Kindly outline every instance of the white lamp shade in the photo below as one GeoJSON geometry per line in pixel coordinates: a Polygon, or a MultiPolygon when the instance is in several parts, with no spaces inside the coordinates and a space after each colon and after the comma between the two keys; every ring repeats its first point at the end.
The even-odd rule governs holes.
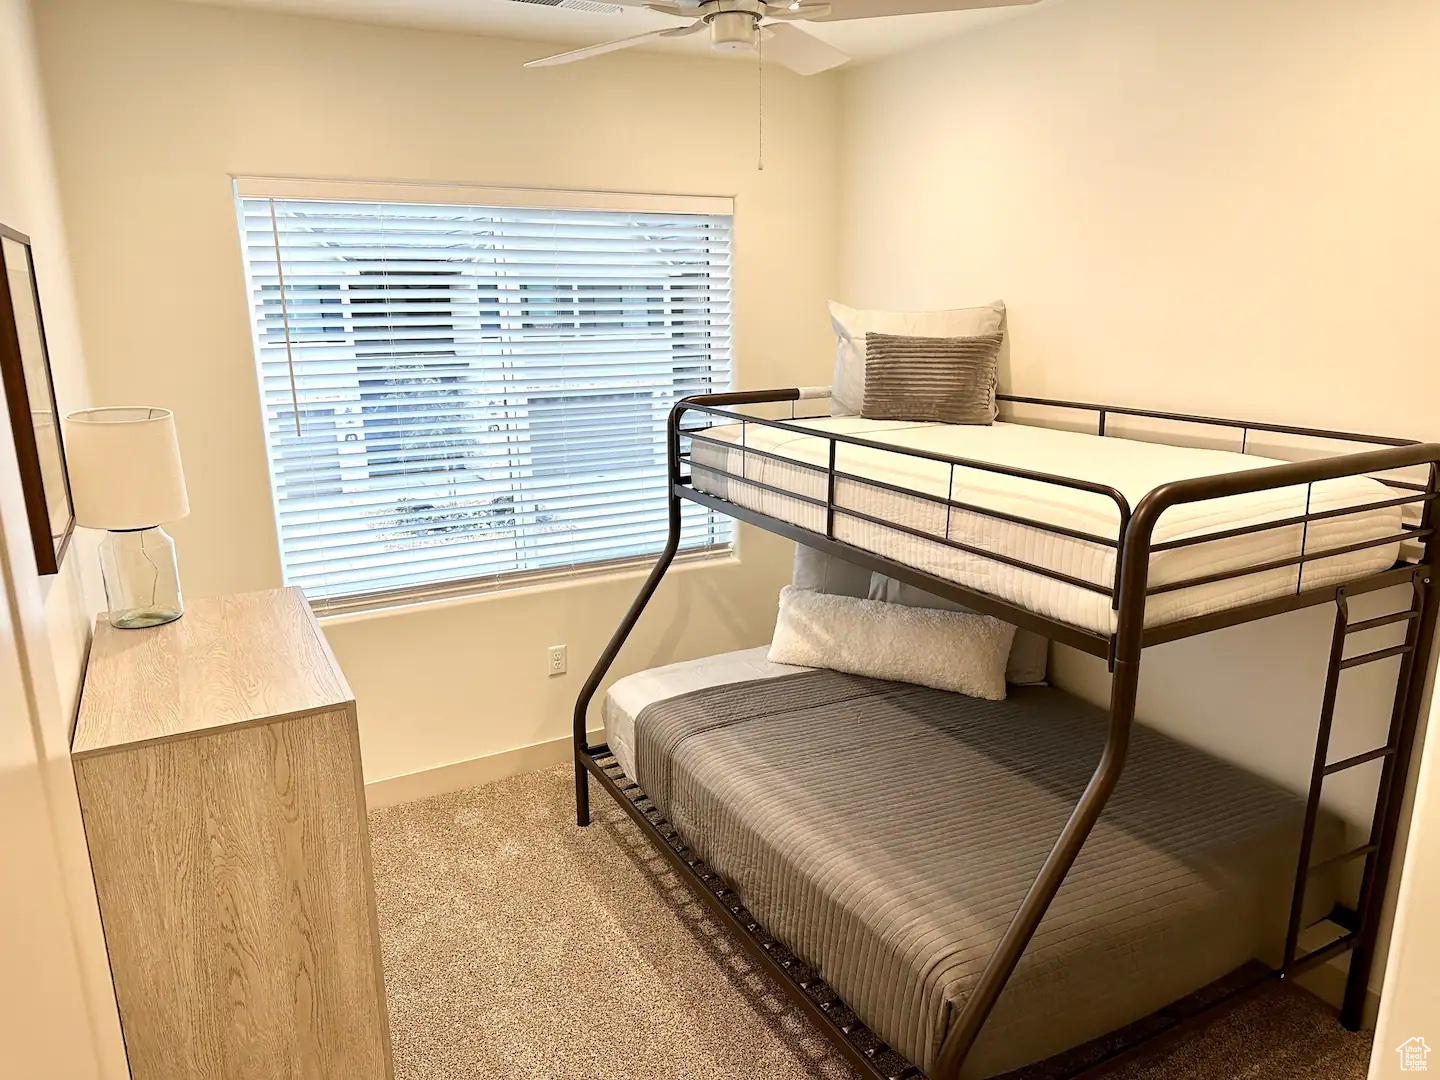
{"type": "Polygon", "coordinates": [[[66,416],[64,435],[66,455],[77,524],[89,528],[117,531],[149,528],[188,516],[189,507],[173,413],[168,409],[148,407],[110,407],[77,411],[66,416]]]}

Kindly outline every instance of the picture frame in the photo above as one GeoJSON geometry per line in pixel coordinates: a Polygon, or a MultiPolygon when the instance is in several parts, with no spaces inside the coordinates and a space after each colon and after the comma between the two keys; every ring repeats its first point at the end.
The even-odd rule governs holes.
{"type": "Polygon", "coordinates": [[[67,466],[30,240],[28,236],[0,223],[0,384],[4,387],[38,573],[45,577],[58,571],[74,530],[74,511],[67,466]]]}

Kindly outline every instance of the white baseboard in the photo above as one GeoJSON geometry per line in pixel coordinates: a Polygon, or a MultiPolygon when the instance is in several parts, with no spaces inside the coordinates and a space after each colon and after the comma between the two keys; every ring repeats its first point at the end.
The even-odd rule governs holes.
{"type": "MultiPolygon", "coordinates": [[[[572,757],[572,741],[568,736],[558,739],[458,762],[435,768],[370,782],[365,787],[367,809],[373,810],[473,788],[510,777],[541,770],[570,761],[572,757]]],[[[591,743],[603,741],[603,732],[592,732],[591,743]]]]}
{"type": "MultiPolygon", "coordinates": [[[[1337,1009],[1341,1007],[1347,983],[1347,970],[1343,961],[1330,962],[1296,977],[1295,983],[1337,1009]]],[[[1364,1025],[1374,1027],[1379,1014],[1380,993],[1374,986],[1367,989],[1364,1013],[1364,1025]]]]}

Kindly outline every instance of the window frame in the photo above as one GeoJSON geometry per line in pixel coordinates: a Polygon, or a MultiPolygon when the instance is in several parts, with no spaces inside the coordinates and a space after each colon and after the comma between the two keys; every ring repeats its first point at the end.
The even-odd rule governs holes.
{"type": "MultiPolygon", "coordinates": [[[[729,282],[734,291],[735,198],[727,196],[651,194],[458,184],[436,184],[232,176],[248,308],[252,303],[252,277],[245,247],[244,199],[258,199],[482,206],[506,208],[724,216],[730,219],[729,282]]],[[[358,614],[594,578],[640,569],[653,563],[655,555],[646,554],[572,563],[561,567],[493,572],[475,576],[312,597],[311,605],[322,615],[358,614]]],[[[266,447],[266,474],[270,489],[276,549],[286,584],[291,584],[291,569],[287,564],[282,524],[283,476],[266,405],[261,345],[275,346],[251,314],[252,355],[260,396],[259,416],[266,447]]],[[[676,555],[676,564],[735,562],[738,549],[738,527],[729,522],[728,538],[714,545],[683,549],[676,555]]],[[[586,329],[583,287],[577,287],[567,315],[557,313],[556,326],[582,335],[586,329]]],[[[339,303],[339,334],[348,341],[357,322],[347,290],[339,303]]],[[[310,333],[323,339],[331,333],[328,294],[310,302],[322,317],[320,330],[310,333]]],[[[728,329],[729,383],[735,383],[735,305],[732,296],[728,329]]],[[[666,285],[647,286],[657,292],[655,318],[663,318],[666,285]]],[[[654,325],[647,305],[644,323],[637,320],[634,329],[642,331],[654,325]]],[[[357,354],[355,359],[362,368],[368,358],[381,363],[385,357],[357,354]]],[[[505,330],[497,323],[491,330],[498,336],[505,330]]],[[[302,416],[315,406],[300,405],[302,416]]]]}

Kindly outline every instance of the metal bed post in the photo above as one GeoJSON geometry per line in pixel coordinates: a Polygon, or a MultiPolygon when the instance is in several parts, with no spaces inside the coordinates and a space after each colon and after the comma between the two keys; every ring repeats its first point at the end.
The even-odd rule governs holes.
{"type": "Polygon", "coordinates": [[[578,696],[573,717],[573,736],[575,752],[576,814],[577,826],[587,827],[591,824],[588,778],[588,771],[582,755],[592,753],[594,749],[588,743],[587,721],[589,704],[672,563],[678,549],[681,529],[681,501],[672,493],[669,497],[669,532],[666,545],[636,598],[609,642],[578,696]]]}
{"type": "Polygon", "coordinates": [[[673,411],[667,442],[667,466],[668,531],[667,542],[656,563],[601,655],[578,695],[573,716],[573,733],[577,826],[588,827],[591,822],[588,771],[584,757],[595,750],[589,745],[587,726],[589,706],[612,665],[659,586],[677,554],[681,538],[682,504],[675,488],[680,480],[680,435],[673,411]]]}
{"type": "Polygon", "coordinates": [[[965,1060],[1120,779],[1127,758],[1139,684],[1149,566],[1149,548],[1155,522],[1170,504],[1168,488],[1159,488],[1139,503],[1127,526],[1118,556],[1122,565],[1116,636],[1111,678],[1110,722],[1107,741],[1096,770],[942,1045],[933,1074],[934,1080],[958,1080],[965,1060]]]}
{"type": "Polygon", "coordinates": [[[681,481],[680,422],[687,405],[697,400],[713,401],[718,404],[739,405],[802,399],[802,391],[796,389],[777,392],[747,392],[684,398],[672,408],[667,429],[667,467],[668,531],[667,542],[645,582],[605,648],[578,695],[573,715],[573,738],[577,826],[586,827],[591,823],[587,758],[601,748],[589,746],[587,727],[589,705],[672,564],[679,548],[682,523],[682,501],[678,493],[681,481]]]}

